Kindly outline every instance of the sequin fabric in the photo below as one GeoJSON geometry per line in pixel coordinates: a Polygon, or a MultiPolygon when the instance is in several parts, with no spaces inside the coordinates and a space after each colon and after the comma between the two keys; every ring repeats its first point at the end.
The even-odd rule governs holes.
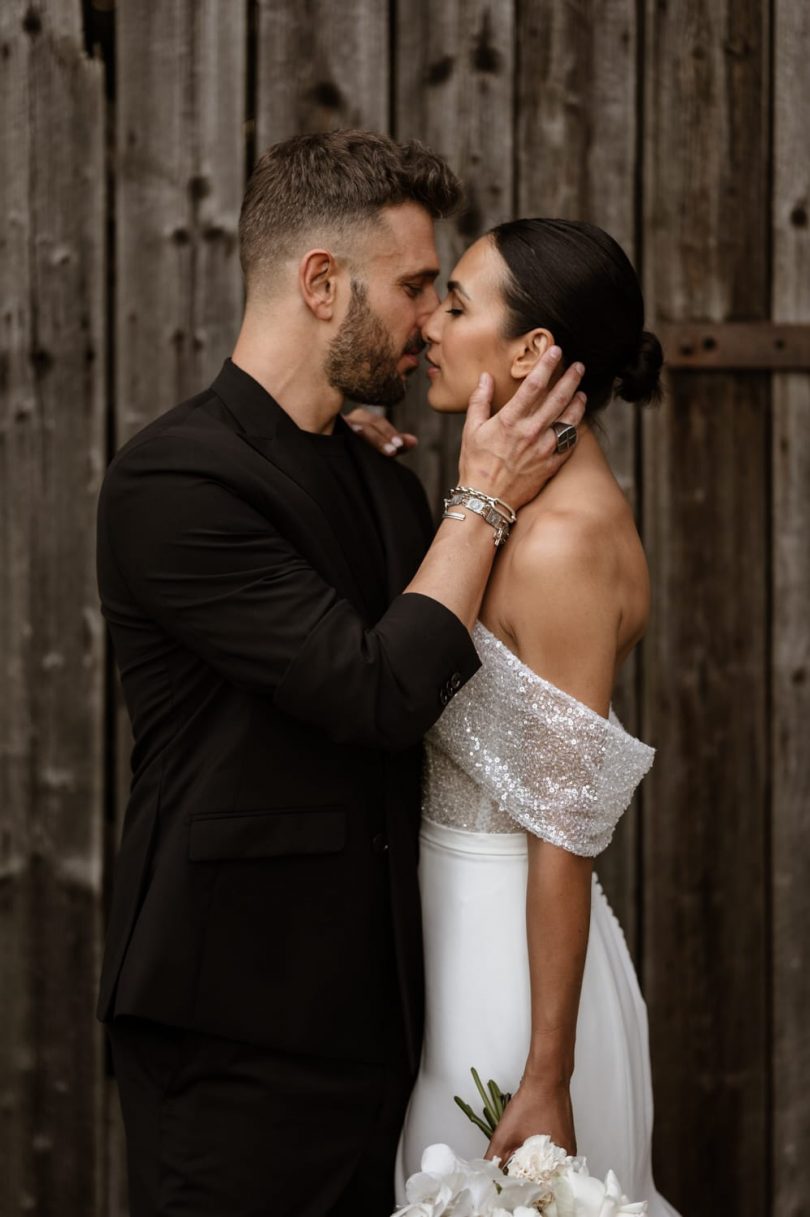
{"type": "Polygon", "coordinates": [[[639,782],[652,765],[655,750],[626,732],[611,709],[609,720],[535,674],[479,622],[472,635],[482,666],[450,703],[427,737],[422,813],[431,821],[471,832],[512,833],[524,830],[581,856],[596,856],[606,847],[639,782]]]}

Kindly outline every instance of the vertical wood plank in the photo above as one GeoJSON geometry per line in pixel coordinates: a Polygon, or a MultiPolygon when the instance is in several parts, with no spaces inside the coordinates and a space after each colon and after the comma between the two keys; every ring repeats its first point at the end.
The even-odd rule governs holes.
{"type": "MultiPolygon", "coordinates": [[[[768,1085],[767,936],[766,923],[767,595],[769,419],[768,378],[765,374],[700,374],[673,375],[666,407],[645,417],[645,513],[656,610],[646,652],[644,713],[649,738],[659,749],[644,802],[645,929],[644,964],[657,1091],[657,1183],[673,1202],[692,1217],[725,1212],[747,1217],[765,1213],[771,1182],[765,1156],[768,1085]],[[723,1170],[706,1173],[705,1162],[723,1162],[723,1170]]],[[[768,6],[760,0],[706,5],[699,0],[649,0],[646,10],[645,255],[647,297],[663,320],[762,318],[768,316],[768,6]]]]}
{"type": "Polygon", "coordinates": [[[0,989],[3,1003],[0,1208],[4,1214],[101,1213],[103,1056],[94,1007],[101,937],[103,666],[103,635],[96,605],[93,543],[95,504],[103,464],[105,368],[103,66],[85,57],[79,0],[54,0],[43,8],[16,1],[0,8],[0,161],[0,277],[3,293],[0,363],[0,643],[0,799],[4,824],[0,844],[0,989]]]}
{"type": "MultiPolygon", "coordinates": [[[[584,6],[562,5],[556,0],[539,0],[519,7],[517,39],[516,215],[588,220],[606,229],[634,261],[638,256],[635,245],[636,115],[637,91],[637,21],[635,0],[588,0],[584,6]]],[[[638,848],[639,816],[637,800],[622,819],[612,845],[598,861],[597,870],[626,935],[632,953],[638,957],[638,848]]],[[[601,441],[624,492],[635,509],[639,508],[636,481],[637,408],[618,400],[600,417],[601,441]]],[[[635,653],[623,667],[614,702],[619,716],[629,731],[640,731],[637,690],[638,662],[635,653]]]]}
{"type": "MultiPolygon", "coordinates": [[[[422,2],[399,6],[396,36],[396,137],[402,140],[417,138],[445,158],[465,184],[466,203],[461,215],[438,226],[437,243],[445,276],[466,247],[491,226],[511,217],[513,208],[514,70],[514,4],[491,5],[482,0],[449,0],[440,6],[422,2]]],[[[404,402],[396,410],[396,425],[420,435],[420,446],[407,459],[422,480],[432,503],[438,511],[442,495],[455,483],[462,417],[433,414],[425,402],[427,383],[420,374],[413,378],[404,402]]]]}
{"type": "Polygon", "coordinates": [[[259,153],[271,144],[296,134],[343,128],[363,128],[387,132],[389,125],[389,26],[388,5],[374,0],[345,0],[340,5],[323,0],[309,0],[301,5],[280,4],[275,0],[257,0],[257,148],[259,153]]]}
{"type": "Polygon", "coordinates": [[[237,247],[238,216],[244,184],[244,112],[246,56],[246,12],[244,3],[221,5],[212,0],[165,5],[156,0],[145,0],[135,5],[120,5],[117,14],[117,128],[118,170],[116,189],[116,381],[118,444],[158,414],[209,384],[231,347],[241,318],[242,290],[237,247]]]}
{"type": "MultiPolygon", "coordinates": [[[[773,445],[768,441],[767,377],[683,374],[672,381],[667,406],[644,420],[646,539],[654,568],[655,616],[645,663],[643,712],[659,752],[645,807],[645,966],[657,1081],[658,1183],[686,1213],[760,1214],[771,1186],[772,1212],[797,1217],[807,1205],[810,1108],[805,1091],[810,984],[798,946],[806,917],[808,653],[808,378],[784,373],[773,378],[773,445]],[[773,923],[769,942],[765,767],[772,749],[773,923]],[[773,982],[773,1127],[767,1132],[767,977],[773,982]],[[768,637],[772,646],[772,720],[765,722],[768,637]],[[770,636],[766,606],[769,542],[773,544],[770,636]],[[707,1178],[706,1154],[724,1167],[707,1178]]],[[[122,1213],[119,1134],[113,1132],[106,1199],[102,1191],[102,1046],[93,1021],[101,881],[103,656],[91,566],[94,504],[104,457],[104,188],[102,69],[83,54],[80,0],[10,1],[0,8],[0,280],[4,286],[0,354],[0,808],[0,990],[5,1018],[0,1063],[0,1212],[122,1213]]],[[[635,4],[595,0],[576,10],[555,0],[494,6],[470,1],[396,6],[394,116],[389,116],[389,5],[285,5],[258,0],[258,147],[296,131],[354,124],[418,136],[446,155],[471,186],[468,211],[441,236],[445,268],[484,227],[515,214],[559,214],[594,219],[633,253],[635,4]]],[[[116,225],[116,429],[119,443],[162,409],[206,384],[231,346],[242,306],[235,231],[244,175],[246,0],[232,3],[118,5],[116,225]]],[[[767,12],[764,2],[647,1],[645,255],[648,296],[663,320],[744,319],[767,316],[767,12]]],[[[778,321],[810,321],[805,139],[807,14],[797,0],[774,0],[775,138],[773,310],[778,321]]],[[[397,419],[423,436],[414,462],[435,501],[454,476],[458,423],[429,413],[420,384],[397,419]]],[[[631,941],[634,825],[599,866],[631,941]]],[[[634,483],[633,411],[620,404],[608,421],[609,455],[631,500],[642,490],[634,483]]],[[[631,677],[620,693],[620,712],[636,727],[631,677]]],[[[121,728],[119,809],[125,793],[128,732],[121,728]]]]}
{"type": "MultiPolygon", "coordinates": [[[[138,5],[123,5],[118,9],[116,32],[117,59],[116,302],[115,418],[117,446],[161,412],[208,385],[232,348],[241,317],[242,288],[238,257],[238,218],[245,178],[244,111],[247,33],[245,4],[217,5],[214,0],[163,5],[156,0],[146,0],[138,5]]],[[[119,820],[128,790],[129,727],[119,697],[119,820]]]]}
{"type": "MultiPolygon", "coordinates": [[[[807,626],[810,597],[810,376],[784,373],[774,376],[772,622],[772,822],[773,916],[772,961],[774,1054],[772,1153],[774,1189],[773,1211],[781,1217],[801,1217],[810,1202],[810,1166],[806,1157],[810,1136],[810,1097],[806,1086],[810,1073],[810,982],[804,940],[810,915],[807,876],[810,865],[810,759],[806,745],[810,717],[810,634],[807,626]]],[[[777,0],[774,11],[774,258],[772,284],[773,316],[778,321],[810,323],[810,163],[806,154],[806,118],[810,110],[807,49],[810,44],[810,9],[789,0],[777,0]]]]}
{"type": "MultiPolygon", "coordinates": [[[[144,0],[117,8],[116,186],[115,417],[117,447],[162,411],[206,387],[232,349],[242,314],[242,285],[238,257],[238,219],[245,178],[245,112],[247,57],[247,0],[224,5],[212,0],[182,0],[170,5],[144,0]]],[[[122,1195],[126,1177],[120,1116],[114,1087],[108,1092],[108,1205],[111,1215],[124,1211],[122,1195]]],[[[131,730],[120,694],[117,699],[116,762],[116,819],[109,854],[116,848],[130,781],[131,730]]]]}

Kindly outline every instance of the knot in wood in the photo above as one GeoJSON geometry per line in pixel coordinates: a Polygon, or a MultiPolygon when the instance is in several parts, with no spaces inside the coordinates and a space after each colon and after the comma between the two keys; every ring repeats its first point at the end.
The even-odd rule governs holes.
{"type": "Polygon", "coordinates": [[[22,23],[22,27],[25,33],[34,38],[42,32],[42,20],[40,12],[34,6],[30,6],[24,15],[22,23]]]}

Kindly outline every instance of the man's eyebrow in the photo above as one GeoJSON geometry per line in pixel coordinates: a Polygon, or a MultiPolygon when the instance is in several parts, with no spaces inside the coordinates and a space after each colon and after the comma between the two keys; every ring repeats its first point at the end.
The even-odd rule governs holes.
{"type": "Polygon", "coordinates": [[[462,296],[470,301],[470,297],[458,280],[449,279],[447,284],[448,290],[456,293],[462,296]]]}
{"type": "Polygon", "coordinates": [[[399,280],[400,283],[411,282],[415,280],[427,280],[432,281],[436,279],[440,272],[438,267],[427,267],[414,272],[407,273],[401,276],[399,280]]]}

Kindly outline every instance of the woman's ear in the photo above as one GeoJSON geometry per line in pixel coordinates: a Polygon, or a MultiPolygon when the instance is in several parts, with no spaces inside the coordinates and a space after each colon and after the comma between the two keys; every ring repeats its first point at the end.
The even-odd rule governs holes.
{"type": "Polygon", "coordinates": [[[511,376],[515,379],[523,379],[529,372],[538,360],[554,343],[554,338],[551,332],[546,329],[535,329],[522,336],[516,343],[516,350],[511,367],[511,376]]]}
{"type": "Polygon", "coordinates": [[[307,306],[319,320],[330,321],[333,317],[335,305],[338,268],[334,257],[328,250],[315,249],[307,252],[303,257],[299,265],[299,284],[302,296],[307,306]]]}

